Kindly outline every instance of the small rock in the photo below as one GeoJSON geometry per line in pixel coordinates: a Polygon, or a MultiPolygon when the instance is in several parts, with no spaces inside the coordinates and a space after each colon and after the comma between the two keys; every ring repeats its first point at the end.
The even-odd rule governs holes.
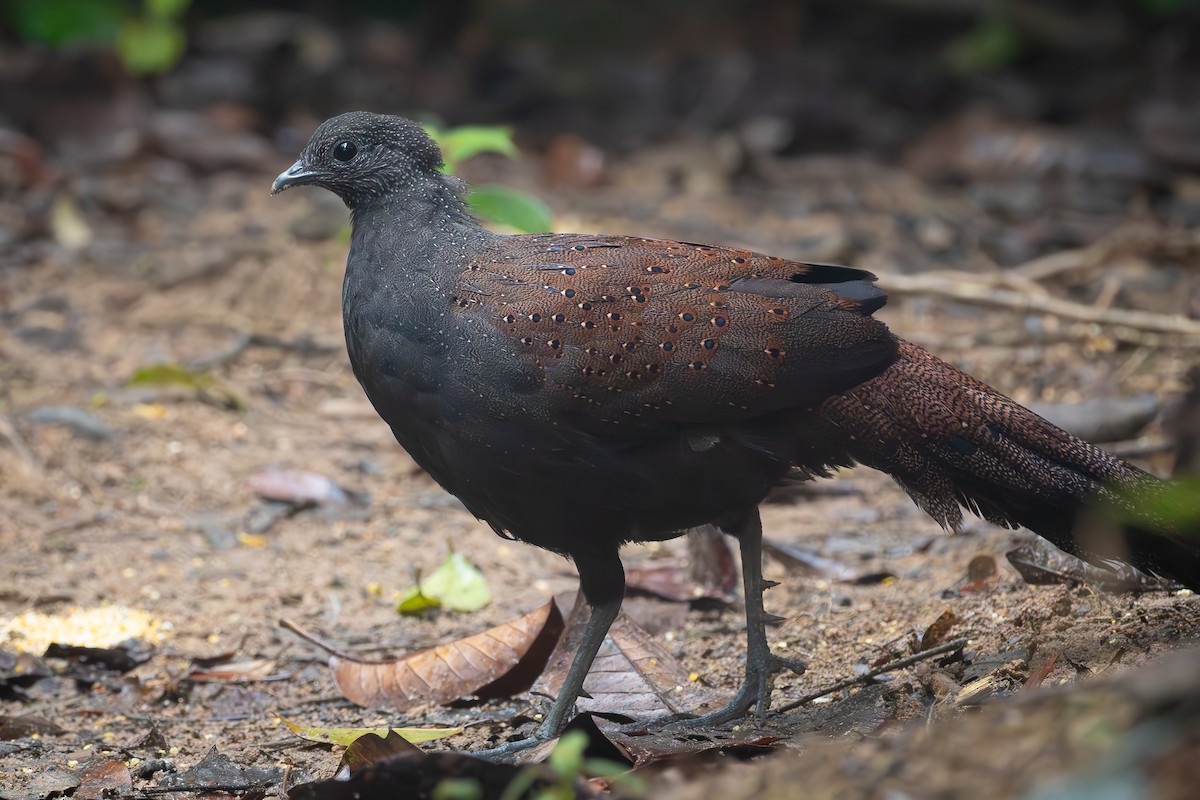
{"type": "Polygon", "coordinates": [[[251,476],[249,483],[252,493],[265,500],[281,502],[296,506],[329,505],[344,505],[350,501],[348,494],[331,479],[323,475],[304,471],[267,468],[251,476]]]}

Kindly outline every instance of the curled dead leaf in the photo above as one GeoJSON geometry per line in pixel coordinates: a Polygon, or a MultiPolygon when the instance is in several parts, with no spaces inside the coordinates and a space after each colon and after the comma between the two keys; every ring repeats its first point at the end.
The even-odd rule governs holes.
{"type": "Polygon", "coordinates": [[[563,629],[563,619],[555,603],[551,601],[530,614],[457,641],[420,651],[398,659],[383,661],[364,661],[347,658],[347,654],[332,655],[329,663],[335,684],[342,695],[360,706],[404,711],[420,705],[446,703],[465,696],[497,697],[510,695],[527,689],[541,672],[563,629]]]}

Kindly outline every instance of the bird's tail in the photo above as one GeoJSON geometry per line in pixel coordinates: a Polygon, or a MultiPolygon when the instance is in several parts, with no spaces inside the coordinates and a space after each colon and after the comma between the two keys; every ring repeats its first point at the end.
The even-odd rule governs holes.
{"type": "Polygon", "coordinates": [[[1143,507],[1166,485],[1128,463],[1065,432],[1015,402],[912,343],[901,341],[897,360],[883,373],[849,392],[829,399],[821,408],[821,417],[839,431],[839,443],[855,461],[891,474],[920,507],[946,527],[955,528],[962,522],[962,506],[999,525],[1026,527],[1068,551],[1094,561],[1117,559],[1200,590],[1200,541],[1172,530],[1171,523],[1113,526],[1081,524],[1081,511],[1098,503],[1146,515],[1143,507]]]}

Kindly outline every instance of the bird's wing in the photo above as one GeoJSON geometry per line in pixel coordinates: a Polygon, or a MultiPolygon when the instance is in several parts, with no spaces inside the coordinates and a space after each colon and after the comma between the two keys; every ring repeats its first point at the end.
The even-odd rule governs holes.
{"type": "Polygon", "coordinates": [[[869,272],[840,266],[801,263],[747,251],[683,242],[639,238],[552,234],[507,238],[501,252],[467,263],[454,296],[455,311],[480,318],[500,331],[544,373],[546,383],[557,388],[555,405],[566,410],[576,408],[616,423],[642,417],[683,422],[712,423],[754,416],[785,408],[814,404],[876,375],[895,359],[896,341],[883,324],[869,316],[887,300],[869,272]]]}

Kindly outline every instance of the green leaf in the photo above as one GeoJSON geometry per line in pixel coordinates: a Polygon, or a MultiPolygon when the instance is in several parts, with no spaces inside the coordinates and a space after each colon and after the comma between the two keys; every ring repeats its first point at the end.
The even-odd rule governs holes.
{"type": "Polygon", "coordinates": [[[163,20],[172,20],[182,15],[191,4],[191,0],[144,0],[144,5],[147,16],[163,20]]]}
{"type": "Polygon", "coordinates": [[[499,126],[462,126],[444,131],[426,127],[441,149],[447,166],[447,171],[453,172],[459,163],[481,153],[497,153],[513,158],[518,157],[518,151],[512,139],[511,129],[499,126]]]}
{"type": "Polygon", "coordinates": [[[469,612],[478,610],[489,604],[492,598],[490,589],[483,574],[460,553],[452,551],[442,564],[428,577],[403,594],[396,608],[402,614],[418,613],[432,607],[440,606],[452,611],[469,612]]]}
{"type": "Polygon", "coordinates": [[[164,363],[141,368],[125,383],[129,386],[177,386],[198,391],[205,391],[213,385],[214,380],[210,374],[191,370],[179,364],[169,363],[164,363]]]}
{"type": "Polygon", "coordinates": [[[200,399],[215,400],[222,406],[232,410],[244,410],[244,403],[233,390],[216,379],[209,372],[192,370],[179,364],[167,363],[144,367],[136,371],[134,375],[125,382],[128,386],[177,387],[191,391],[200,399]]]}
{"type": "Polygon", "coordinates": [[[484,796],[483,790],[478,780],[471,778],[445,778],[436,785],[433,792],[433,800],[481,800],[484,796]]]}
{"type": "Polygon", "coordinates": [[[441,607],[441,603],[437,598],[431,597],[422,592],[422,587],[418,585],[407,590],[397,602],[396,610],[403,615],[417,615],[441,607]]]}
{"type": "Polygon", "coordinates": [[[584,752],[588,744],[588,738],[585,732],[576,730],[563,734],[548,758],[547,762],[556,775],[569,781],[579,774],[583,768],[584,762],[584,752]]]}
{"type": "Polygon", "coordinates": [[[1153,530],[1165,527],[1183,531],[1182,537],[1187,539],[1189,531],[1200,532],[1200,478],[1189,478],[1160,484],[1152,484],[1147,487],[1124,491],[1125,508],[1115,507],[1109,509],[1110,514],[1121,522],[1137,524],[1153,530]]]}
{"type": "Polygon", "coordinates": [[[125,66],[133,75],[160,74],[176,64],[184,52],[185,38],[182,29],[174,22],[158,18],[125,20],[120,26],[117,43],[118,53],[125,66]]]}
{"type": "Polygon", "coordinates": [[[485,185],[478,187],[468,195],[467,202],[482,218],[493,223],[509,226],[525,233],[536,233],[547,232],[552,229],[552,215],[550,209],[538,199],[518,190],[496,185],[485,185]]]}
{"type": "Polygon", "coordinates": [[[123,14],[122,4],[117,0],[18,0],[10,6],[11,20],[23,40],[44,43],[57,48],[74,42],[87,41],[110,43],[116,41],[123,14]]]}
{"type": "Polygon", "coordinates": [[[990,13],[981,19],[970,32],[950,44],[945,53],[945,60],[951,69],[961,74],[968,74],[989,71],[1008,64],[1019,55],[1022,48],[1021,38],[1008,20],[1000,13],[990,13]]]}

